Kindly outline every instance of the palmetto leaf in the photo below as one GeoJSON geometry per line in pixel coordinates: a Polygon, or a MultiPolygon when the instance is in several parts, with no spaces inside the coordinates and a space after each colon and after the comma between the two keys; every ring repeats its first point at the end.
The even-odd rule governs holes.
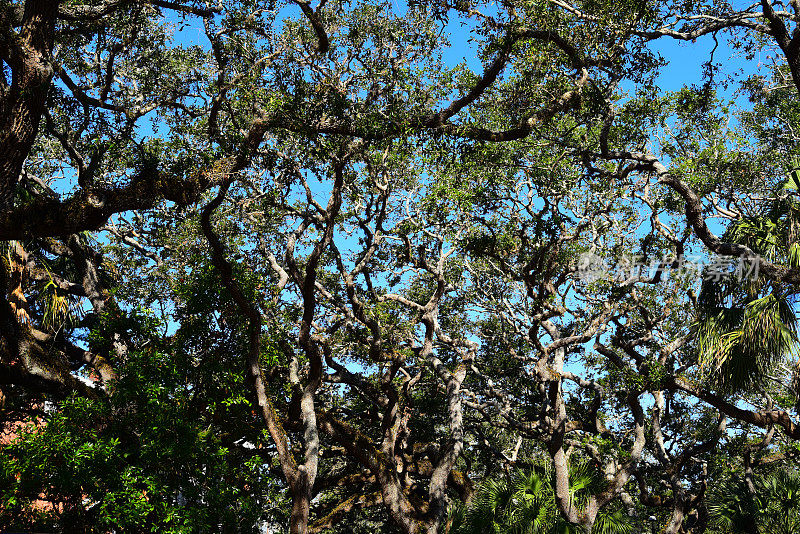
{"type": "Polygon", "coordinates": [[[605,534],[628,534],[633,532],[633,527],[629,518],[621,510],[611,511],[604,510],[599,513],[594,527],[593,532],[601,532],[605,534]]]}
{"type": "MultiPolygon", "coordinates": [[[[695,324],[701,370],[718,387],[729,392],[741,391],[759,382],[774,366],[797,352],[797,327],[795,314],[790,301],[791,295],[762,279],[735,282],[731,279],[704,282],[698,302],[700,306],[699,318],[695,324]]],[[[732,224],[726,232],[726,239],[745,245],[768,260],[785,264],[791,268],[800,268],[800,205],[792,198],[780,197],[764,215],[745,218],[732,224]]],[[[800,161],[795,159],[785,188],[800,191],[800,161]]]]}
{"type": "Polygon", "coordinates": [[[772,534],[800,534],[800,475],[795,472],[780,470],[768,476],[757,476],[754,481],[755,491],[752,495],[743,481],[730,479],[719,482],[709,493],[707,505],[712,525],[732,534],[752,532],[757,525],[758,532],[768,532],[772,534]]]}
{"type": "Polygon", "coordinates": [[[787,181],[784,185],[784,189],[791,190],[800,190],[800,162],[797,157],[793,158],[791,169],[787,181]]]}
{"type": "Polygon", "coordinates": [[[796,269],[800,268],[800,243],[792,243],[789,250],[788,260],[787,262],[789,267],[796,269]]]}
{"type": "MultiPolygon", "coordinates": [[[[529,469],[516,471],[509,477],[485,480],[479,487],[471,504],[466,510],[454,509],[451,513],[454,518],[452,532],[459,534],[584,534],[583,527],[566,522],[558,511],[553,490],[553,472],[549,461],[542,460],[529,469]]],[[[598,491],[603,483],[602,477],[586,463],[577,463],[571,468],[570,481],[570,495],[577,506],[584,506],[589,494],[598,491]]],[[[599,513],[592,532],[599,534],[627,534],[633,532],[633,527],[628,517],[618,511],[604,510],[599,513]]]]}
{"type": "Polygon", "coordinates": [[[713,524],[731,533],[742,532],[749,532],[755,519],[757,510],[756,503],[748,492],[744,482],[729,479],[719,483],[714,487],[709,496],[707,506],[713,524]]]}
{"type": "Polygon", "coordinates": [[[718,386],[729,391],[739,391],[754,384],[776,364],[797,352],[797,327],[795,315],[790,304],[785,296],[774,292],[764,297],[747,302],[743,307],[717,308],[716,313],[709,313],[698,320],[697,329],[700,363],[706,374],[714,380],[718,386]]]}
{"type": "Polygon", "coordinates": [[[773,261],[778,260],[784,245],[783,235],[784,237],[786,224],[783,220],[774,220],[769,217],[750,217],[737,222],[729,229],[728,236],[733,240],[747,246],[755,252],[773,261]]]}
{"type": "Polygon", "coordinates": [[[44,308],[42,322],[43,326],[53,331],[57,331],[68,321],[74,319],[79,312],[79,307],[76,298],[60,293],[52,279],[50,271],[45,266],[46,272],[51,276],[51,280],[44,287],[41,292],[44,308]]]}

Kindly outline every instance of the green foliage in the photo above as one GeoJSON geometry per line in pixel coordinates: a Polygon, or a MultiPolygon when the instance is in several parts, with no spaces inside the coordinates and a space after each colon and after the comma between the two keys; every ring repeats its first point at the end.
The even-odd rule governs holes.
{"type": "MultiPolygon", "coordinates": [[[[564,520],[557,508],[554,490],[553,468],[549,461],[535,461],[531,468],[514,470],[510,475],[499,479],[488,479],[482,482],[468,507],[455,506],[451,512],[453,519],[451,531],[456,534],[581,534],[585,530],[579,525],[571,524],[564,520]]],[[[603,484],[602,477],[586,462],[572,464],[570,471],[569,490],[570,496],[576,507],[585,507],[587,496],[597,491],[603,484]]],[[[630,520],[621,510],[606,506],[598,515],[592,532],[602,534],[633,534],[633,526],[630,520]]]]}
{"type": "Polygon", "coordinates": [[[755,476],[753,483],[753,493],[749,490],[744,480],[732,478],[720,481],[710,490],[708,508],[712,526],[722,532],[734,534],[770,533],[781,534],[800,534],[800,475],[796,472],[781,469],[767,476],[755,476]]]}
{"type": "Polygon", "coordinates": [[[217,524],[239,527],[244,532],[256,532],[269,491],[270,479],[264,477],[263,459],[253,464],[251,451],[234,443],[247,438],[258,444],[257,429],[250,430],[250,435],[233,435],[220,424],[223,412],[228,421],[238,418],[249,426],[253,420],[248,409],[231,396],[241,387],[233,381],[222,388],[218,380],[231,381],[223,376],[189,379],[193,369],[165,354],[149,351],[131,355],[130,361],[122,368],[110,403],[71,397],[5,449],[1,459],[3,477],[9,482],[0,497],[11,517],[23,517],[26,506],[38,498],[57,504],[50,520],[63,524],[82,525],[86,532],[103,532],[110,528],[141,532],[216,532],[217,524]],[[14,502],[16,513],[6,506],[14,502]]]}
{"type": "MultiPolygon", "coordinates": [[[[3,513],[2,528],[54,528],[59,525],[74,525],[74,532],[106,532],[112,529],[128,532],[258,532],[271,507],[284,499],[273,477],[269,473],[270,456],[264,451],[259,419],[251,407],[244,381],[244,366],[232,349],[240,340],[239,322],[220,323],[213,320],[221,298],[220,285],[210,269],[196,269],[177,286],[183,301],[175,316],[184,319],[174,336],[164,337],[165,326],[152,311],[111,309],[97,320],[87,340],[97,351],[109,346],[115,332],[126,332],[127,340],[143,348],[127,353],[124,360],[115,362],[119,378],[107,386],[111,396],[94,399],[72,397],[51,406],[19,439],[4,447],[0,462],[4,484],[0,500],[3,513]],[[40,499],[55,505],[33,514],[31,504],[40,499]]],[[[264,357],[274,364],[281,358],[276,348],[267,343],[264,357]]]]}
{"type": "MultiPolygon", "coordinates": [[[[314,520],[353,504],[334,529],[357,532],[395,530],[387,510],[362,498],[381,484],[367,443],[390,457],[414,521],[438,517],[425,486],[452,443],[462,482],[482,477],[474,502],[452,515],[454,532],[576,533],[555,508],[552,467],[545,461],[503,477],[494,450],[517,440],[516,428],[526,427],[524,448],[546,436],[563,393],[570,447],[593,446],[611,470],[631,458],[631,399],[661,390],[667,399],[660,423],[673,458],[687,442],[710,438],[718,415],[676,382],[698,376],[739,403],[766,392],[779,405],[792,395],[780,380],[766,381],[797,351],[796,291],[778,282],[705,283],[695,321],[688,319],[687,281],[579,281],[574,266],[581,253],[597,251],[619,269],[631,255],[651,260],[700,246],[685,218],[686,202],[654,160],[699,196],[704,216],[717,213],[734,221],[722,237],[777,263],[800,269],[800,176],[795,159],[787,181],[776,168],[797,152],[799,105],[781,61],[741,83],[752,105],[725,101],[736,74],[719,81],[714,56],[703,66],[704,83],[665,93],[657,85],[662,59],[652,39],[693,28],[718,42],[729,23],[730,46],[752,57],[769,42],[738,35],[765,27],[758,6],[738,16],[727,2],[456,2],[322,1],[289,3],[237,0],[219,3],[219,13],[195,16],[209,2],[106,2],[103,13],[85,17],[63,13],[91,10],[97,2],[61,1],[54,49],[39,56],[58,61],[37,137],[11,204],[58,209],[91,194],[94,214],[83,228],[106,230],[61,238],[62,228],[39,228],[19,259],[19,286],[30,298],[26,324],[0,317],[2,370],[14,374],[36,370],[25,358],[26,343],[64,359],[65,373],[89,374],[87,361],[107,360],[119,378],[73,396],[39,376],[3,387],[0,411],[32,425],[0,454],[0,528],[72,529],[77,532],[254,532],[262,518],[286,522],[287,485],[245,376],[248,321],[223,284],[199,227],[199,214],[221,182],[233,181],[212,220],[232,265],[233,277],[262,320],[260,364],[267,391],[295,460],[302,458],[312,433],[299,413],[313,352],[297,343],[300,321],[310,322],[311,340],[324,356],[312,396],[322,438],[311,513],[314,520]],[[320,256],[315,281],[304,287],[309,253],[329,231],[334,236],[320,256]],[[337,168],[344,176],[341,211],[331,218],[325,206],[337,168]],[[356,448],[323,426],[339,418],[363,439],[356,448]],[[316,24],[324,26],[330,47],[318,51],[316,24]],[[41,497],[56,506],[36,512],[30,506],[41,497]],[[69,247],[90,242],[96,258],[69,247]]],[[[757,482],[773,500],[724,500],[725,495],[744,495],[734,483],[720,483],[716,510],[721,529],[739,527],[747,514],[796,515],[795,480],[787,475],[757,482]]],[[[601,468],[575,461],[569,489],[578,508],[607,487],[601,468]]],[[[706,477],[695,456],[669,474],[699,500],[706,477]]],[[[632,532],[631,520],[614,500],[598,516],[593,532],[632,532]]],[[[12,9],[24,3],[1,0],[0,38],[18,37],[12,9]]],[[[663,487],[649,437],[638,476],[663,487]]],[[[12,86],[19,77],[9,56],[1,68],[12,86]]]]}
{"type": "Polygon", "coordinates": [[[740,391],[761,381],[777,363],[797,354],[797,320],[791,305],[783,295],[772,293],[760,298],[746,301],[739,305],[731,308],[716,307],[714,312],[709,311],[697,322],[697,333],[701,364],[717,386],[727,391],[740,391]]]}

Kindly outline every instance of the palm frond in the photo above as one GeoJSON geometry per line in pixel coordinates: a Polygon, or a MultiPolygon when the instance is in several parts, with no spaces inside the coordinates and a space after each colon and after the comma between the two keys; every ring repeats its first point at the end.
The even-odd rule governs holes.
{"type": "Polygon", "coordinates": [[[598,515],[597,520],[593,529],[593,533],[604,534],[629,534],[633,533],[634,529],[633,525],[630,519],[625,513],[620,510],[612,510],[602,509],[598,515]]]}
{"type": "MultiPolygon", "coordinates": [[[[457,509],[452,512],[454,518],[452,532],[458,534],[586,534],[582,526],[568,523],[559,512],[555,500],[553,470],[549,460],[536,461],[529,469],[516,471],[509,477],[485,480],[479,486],[471,503],[463,512],[457,509]]],[[[603,477],[586,462],[574,462],[570,470],[570,495],[577,506],[585,506],[588,496],[600,490],[604,482],[603,477]]],[[[598,516],[593,532],[601,534],[628,534],[633,528],[630,519],[619,511],[603,510],[598,516]]]]}
{"type": "Polygon", "coordinates": [[[741,307],[717,308],[715,313],[707,313],[699,318],[696,325],[700,364],[704,374],[720,388],[730,392],[740,391],[755,384],[778,363],[797,354],[797,320],[791,305],[785,295],[773,292],[763,297],[752,300],[741,307]]]}
{"type": "Polygon", "coordinates": [[[792,471],[780,470],[767,476],[756,476],[754,481],[755,491],[751,494],[744,482],[730,478],[719,482],[710,490],[707,500],[707,506],[711,525],[725,532],[733,534],[752,532],[757,524],[759,532],[768,532],[778,534],[800,534],[800,475],[792,471]]]}
{"type": "Polygon", "coordinates": [[[707,505],[712,524],[734,534],[748,532],[748,527],[755,522],[756,508],[755,503],[743,482],[729,479],[717,484],[709,494],[707,505]]]}

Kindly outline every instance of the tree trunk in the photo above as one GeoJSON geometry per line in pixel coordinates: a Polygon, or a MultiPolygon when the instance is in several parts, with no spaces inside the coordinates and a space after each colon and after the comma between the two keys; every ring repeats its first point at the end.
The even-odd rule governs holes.
{"type": "Polygon", "coordinates": [[[682,526],[685,513],[684,506],[682,505],[676,504],[673,509],[670,519],[664,531],[664,534],[679,534],[682,526]]]}
{"type": "Polygon", "coordinates": [[[299,466],[297,479],[292,488],[292,509],[290,519],[290,534],[308,534],[310,501],[309,496],[308,478],[304,466],[299,466]]]}
{"type": "Polygon", "coordinates": [[[55,23],[59,2],[55,0],[27,0],[25,7],[20,32],[17,36],[12,29],[11,8],[6,7],[0,15],[0,45],[7,51],[5,59],[9,66],[12,74],[10,90],[0,102],[0,207],[9,205],[24,164],[36,137],[54,72],[51,60],[55,23]]]}

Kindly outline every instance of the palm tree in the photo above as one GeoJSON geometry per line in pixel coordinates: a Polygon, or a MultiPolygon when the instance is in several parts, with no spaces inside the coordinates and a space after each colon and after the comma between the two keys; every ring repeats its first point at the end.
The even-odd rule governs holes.
{"type": "MultiPolygon", "coordinates": [[[[698,301],[698,319],[695,323],[701,368],[718,388],[729,393],[750,389],[773,369],[775,365],[797,352],[797,322],[793,306],[796,290],[759,278],[739,281],[731,276],[718,280],[704,280],[698,301]]],[[[782,193],[765,215],[744,218],[731,225],[724,236],[726,240],[746,245],[757,254],[772,262],[782,263],[793,268],[800,268],[800,204],[793,198],[794,194],[782,193]]],[[[800,173],[794,171],[782,191],[791,191],[800,187],[800,173]]]]}
{"type": "Polygon", "coordinates": [[[800,473],[781,470],[764,477],[756,477],[754,481],[755,491],[750,492],[743,480],[727,479],[716,485],[708,495],[708,508],[712,532],[731,534],[756,534],[760,533],[779,534],[800,534],[800,473]]]}
{"type": "MultiPolygon", "coordinates": [[[[553,485],[553,470],[548,459],[537,462],[527,470],[517,470],[507,477],[486,480],[480,485],[474,498],[468,507],[454,507],[450,532],[456,534],[585,534],[583,527],[569,523],[558,513],[553,485]]],[[[572,467],[570,474],[570,493],[578,506],[585,506],[587,497],[601,488],[604,480],[584,461],[572,467]]],[[[628,517],[619,510],[606,507],[599,513],[592,531],[596,534],[627,534],[633,532],[633,526],[628,517]]]]}
{"type": "Polygon", "coordinates": [[[797,337],[797,323],[791,300],[791,295],[774,289],[764,295],[736,292],[724,293],[706,281],[699,300],[701,308],[696,326],[701,367],[718,388],[730,393],[749,389],[764,378],[776,364],[796,353],[797,337]]]}

